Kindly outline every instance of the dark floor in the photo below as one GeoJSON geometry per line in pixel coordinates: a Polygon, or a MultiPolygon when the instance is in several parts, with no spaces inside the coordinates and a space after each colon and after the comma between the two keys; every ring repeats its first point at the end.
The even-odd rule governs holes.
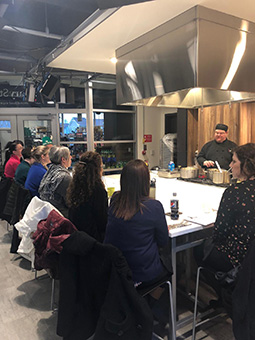
{"type": "MultiPolygon", "coordinates": [[[[51,279],[43,271],[38,274],[39,278],[35,280],[35,274],[31,270],[30,262],[15,255],[9,253],[12,231],[7,231],[6,222],[0,220],[0,262],[1,260],[0,272],[0,339],[9,340],[53,340],[62,339],[56,333],[57,312],[53,313],[50,308],[51,288],[51,279]]],[[[204,339],[209,340],[233,340],[231,319],[221,316],[210,322],[205,323],[198,331],[196,339],[200,340],[204,339]]],[[[192,304],[180,295],[178,298],[178,311],[180,314],[179,319],[191,314],[192,304]]],[[[177,331],[179,340],[184,339],[191,339],[191,324],[177,331]]],[[[211,295],[206,291],[201,290],[202,296],[204,301],[210,299],[211,295]]]]}

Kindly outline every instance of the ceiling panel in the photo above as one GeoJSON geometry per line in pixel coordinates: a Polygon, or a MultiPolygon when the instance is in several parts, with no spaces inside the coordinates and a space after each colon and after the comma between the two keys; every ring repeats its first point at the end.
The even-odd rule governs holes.
{"type": "Polygon", "coordinates": [[[255,22],[255,2],[252,0],[245,0],[241,1],[233,0],[184,0],[180,1],[172,0],[157,0],[148,2],[126,6],[120,8],[106,20],[96,27],[91,31],[48,64],[50,67],[68,68],[92,72],[98,72],[115,74],[115,66],[109,61],[115,54],[115,50],[143,34],[198,4],[255,22]]]}

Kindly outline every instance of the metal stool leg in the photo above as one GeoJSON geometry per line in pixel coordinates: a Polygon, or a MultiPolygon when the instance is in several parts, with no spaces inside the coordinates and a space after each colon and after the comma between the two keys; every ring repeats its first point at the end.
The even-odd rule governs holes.
{"type": "Polygon", "coordinates": [[[52,278],[52,283],[51,298],[51,310],[54,310],[54,303],[55,289],[55,279],[52,278]]]}
{"type": "Polygon", "coordinates": [[[168,286],[169,296],[169,302],[170,314],[171,314],[169,318],[169,337],[168,335],[169,340],[171,339],[176,340],[176,332],[174,318],[173,300],[172,291],[172,286],[170,281],[166,281],[166,282],[168,286]],[[171,336],[170,323],[171,321],[172,329],[172,334],[171,336]]]}
{"type": "Polygon", "coordinates": [[[194,308],[193,321],[192,336],[192,340],[195,340],[196,334],[196,325],[197,311],[198,295],[199,286],[200,272],[203,267],[198,267],[197,271],[196,284],[195,297],[194,308]]]}

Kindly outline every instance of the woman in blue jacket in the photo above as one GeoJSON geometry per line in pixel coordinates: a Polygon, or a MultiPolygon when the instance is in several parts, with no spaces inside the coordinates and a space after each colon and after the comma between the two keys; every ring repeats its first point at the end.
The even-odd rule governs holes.
{"type": "Polygon", "coordinates": [[[123,169],[121,176],[121,190],[113,196],[109,210],[106,230],[105,243],[109,243],[120,249],[125,257],[133,274],[133,280],[136,285],[147,284],[162,277],[161,276],[166,275],[166,271],[161,261],[159,253],[159,248],[167,245],[168,239],[168,229],[162,204],[159,201],[149,198],[150,182],[150,177],[148,168],[142,160],[131,160],[123,169]]]}
{"type": "Polygon", "coordinates": [[[35,196],[40,197],[38,191],[40,183],[47,170],[47,166],[50,162],[49,155],[49,147],[47,146],[38,146],[33,150],[32,155],[32,156],[35,160],[35,161],[32,165],[28,173],[27,178],[25,184],[25,188],[28,189],[33,197],[35,196]]]}

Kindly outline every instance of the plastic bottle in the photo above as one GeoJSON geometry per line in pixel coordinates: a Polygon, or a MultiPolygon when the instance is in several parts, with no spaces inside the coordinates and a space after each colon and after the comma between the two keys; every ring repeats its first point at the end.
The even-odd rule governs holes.
{"type": "Polygon", "coordinates": [[[170,202],[171,206],[171,219],[174,220],[178,220],[179,218],[179,200],[177,198],[177,192],[176,194],[174,191],[173,196],[170,202]]]}
{"type": "Polygon", "coordinates": [[[168,164],[168,170],[173,171],[175,169],[175,165],[173,161],[170,161],[168,164]]]}

